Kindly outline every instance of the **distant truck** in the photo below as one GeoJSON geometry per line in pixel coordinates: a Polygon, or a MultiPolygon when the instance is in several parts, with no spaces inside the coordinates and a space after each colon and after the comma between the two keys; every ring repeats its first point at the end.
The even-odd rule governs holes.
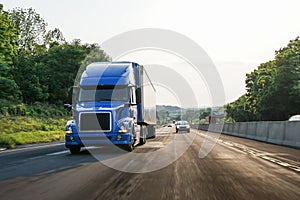
{"type": "Polygon", "coordinates": [[[85,71],[81,75],[79,86],[75,86],[71,87],[69,92],[70,100],[69,104],[65,104],[66,108],[73,109],[74,119],[67,122],[66,126],[65,145],[72,154],[80,152],[81,147],[89,145],[103,145],[111,142],[128,151],[132,151],[135,145],[139,143],[141,145],[145,143],[147,138],[156,136],[155,130],[156,120],[156,91],[146,71],[143,66],[133,62],[97,62],[87,66],[85,71]]]}

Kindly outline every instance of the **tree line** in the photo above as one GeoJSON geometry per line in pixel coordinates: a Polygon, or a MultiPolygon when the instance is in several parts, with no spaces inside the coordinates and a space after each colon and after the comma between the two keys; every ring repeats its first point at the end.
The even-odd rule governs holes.
{"type": "Polygon", "coordinates": [[[245,85],[246,83],[246,93],[232,103],[226,105],[228,117],[236,121],[246,121],[287,120],[291,115],[300,114],[300,41],[298,36],[296,39],[289,41],[288,45],[275,52],[275,57],[273,60],[260,64],[257,69],[246,75],[245,85]]]}
{"type": "Polygon", "coordinates": [[[69,42],[63,37],[63,33],[57,28],[53,30],[47,30],[47,22],[32,8],[25,9],[21,8],[17,8],[7,11],[3,11],[3,5],[0,4],[0,109],[3,105],[14,104],[24,104],[31,105],[37,102],[59,105],[67,101],[68,92],[68,88],[73,85],[78,70],[83,62],[86,64],[93,61],[107,61],[111,59],[101,50],[98,44],[84,44],[78,39],[69,42]]]}
{"type": "MultiPolygon", "coordinates": [[[[87,64],[93,61],[107,61],[111,59],[101,50],[98,44],[84,44],[78,39],[69,42],[63,37],[63,33],[57,28],[53,30],[47,30],[47,22],[32,8],[25,9],[21,8],[17,8],[7,11],[3,10],[3,5],[0,4],[0,115],[2,108],[22,104],[33,105],[38,102],[42,103],[60,105],[67,101],[67,92],[69,87],[73,85],[78,70],[83,63],[87,64]]],[[[300,114],[300,41],[298,36],[296,39],[290,41],[287,46],[282,48],[275,52],[275,57],[273,60],[260,64],[257,69],[246,75],[246,93],[233,102],[226,105],[227,117],[236,121],[284,120],[295,114],[300,114]]]]}

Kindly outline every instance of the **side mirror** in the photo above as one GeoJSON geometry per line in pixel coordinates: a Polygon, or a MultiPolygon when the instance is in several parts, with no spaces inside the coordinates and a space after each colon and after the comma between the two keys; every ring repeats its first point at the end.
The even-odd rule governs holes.
{"type": "Polygon", "coordinates": [[[73,110],[72,109],[72,105],[70,104],[64,104],[64,108],[68,110],[69,111],[73,110]]]}
{"type": "Polygon", "coordinates": [[[79,91],[79,87],[77,86],[73,86],[69,88],[68,95],[68,104],[72,105],[73,99],[75,99],[77,101],[79,91]]]}

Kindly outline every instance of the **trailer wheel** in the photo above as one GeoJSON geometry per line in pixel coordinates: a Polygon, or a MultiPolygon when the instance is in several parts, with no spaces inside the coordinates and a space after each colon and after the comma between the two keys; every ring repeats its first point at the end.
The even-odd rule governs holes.
{"type": "Polygon", "coordinates": [[[80,153],[80,151],[81,147],[70,147],[69,149],[71,154],[76,154],[80,153]]]}
{"type": "Polygon", "coordinates": [[[139,132],[143,134],[141,135],[140,136],[139,145],[144,145],[146,143],[147,133],[147,128],[143,127],[140,128],[141,131],[139,132]]]}
{"type": "Polygon", "coordinates": [[[139,145],[144,145],[146,142],[146,138],[140,137],[139,145]]]}

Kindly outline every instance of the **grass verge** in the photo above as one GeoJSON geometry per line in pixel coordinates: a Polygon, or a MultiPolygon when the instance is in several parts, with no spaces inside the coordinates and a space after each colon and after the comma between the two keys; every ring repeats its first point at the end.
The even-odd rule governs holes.
{"type": "Polygon", "coordinates": [[[64,139],[65,131],[65,127],[66,121],[71,118],[66,116],[62,117],[46,118],[47,117],[42,118],[25,116],[8,116],[6,117],[0,117],[0,147],[9,148],[13,148],[17,145],[24,144],[39,143],[57,141],[64,139]]]}

